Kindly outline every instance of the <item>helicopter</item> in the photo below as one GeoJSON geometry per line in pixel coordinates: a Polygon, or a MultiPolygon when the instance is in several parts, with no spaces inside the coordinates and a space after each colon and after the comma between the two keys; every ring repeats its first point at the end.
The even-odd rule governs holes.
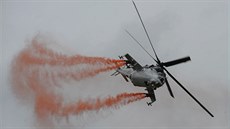
{"type": "Polygon", "coordinates": [[[148,65],[142,66],[129,54],[128,53],[123,56],[119,56],[119,58],[125,61],[125,65],[121,67],[120,67],[110,76],[117,76],[119,73],[127,82],[131,81],[134,86],[142,87],[146,88],[145,90],[149,93],[146,93],[146,97],[149,97],[151,100],[151,102],[147,102],[148,107],[149,106],[156,101],[155,92],[155,90],[161,87],[165,84],[166,84],[168,90],[171,97],[174,98],[174,94],[173,93],[170,85],[168,81],[167,75],[174,81],[200,106],[212,117],[214,117],[214,115],[196,99],[179,81],[165,68],[168,67],[189,61],[192,59],[188,56],[174,60],[166,62],[161,62],[161,60],[159,59],[155,50],[152,43],[146,28],[140,14],[134,1],[132,1],[133,5],[134,5],[135,9],[143,28],[148,39],[149,44],[150,44],[152,49],[155,56],[155,59],[141,44],[129,31],[125,30],[128,35],[151,57],[156,64],[157,65],[148,65]]]}

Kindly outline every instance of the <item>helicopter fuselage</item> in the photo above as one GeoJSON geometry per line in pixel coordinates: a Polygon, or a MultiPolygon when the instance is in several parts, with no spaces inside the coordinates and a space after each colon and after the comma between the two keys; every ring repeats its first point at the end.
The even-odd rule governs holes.
{"type": "Polygon", "coordinates": [[[130,79],[134,86],[143,87],[150,87],[154,89],[161,87],[165,82],[166,75],[165,74],[161,68],[157,66],[149,66],[147,65],[142,68],[143,69],[136,71],[138,70],[132,70],[134,69],[127,67],[129,68],[121,68],[117,70],[120,73],[124,76],[130,79]]]}

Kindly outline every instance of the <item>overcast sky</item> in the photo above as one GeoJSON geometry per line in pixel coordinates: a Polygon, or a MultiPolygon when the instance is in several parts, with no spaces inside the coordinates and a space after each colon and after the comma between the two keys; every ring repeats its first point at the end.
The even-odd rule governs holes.
{"type": "MultiPolygon", "coordinates": [[[[154,46],[159,56],[162,61],[167,61],[189,55],[193,61],[168,68],[170,72],[178,78],[187,88],[198,99],[216,116],[212,118],[201,108],[178,86],[171,80],[169,80],[176,99],[171,99],[165,86],[157,89],[156,94],[157,101],[150,107],[146,106],[147,99],[124,106],[117,110],[111,110],[78,118],[71,118],[72,127],[78,127],[78,123],[84,123],[86,129],[103,128],[157,128],[161,127],[169,129],[172,128],[209,128],[211,127],[220,129],[229,127],[229,110],[228,106],[229,102],[227,77],[228,73],[228,45],[227,2],[219,0],[201,1],[197,0],[187,1],[176,1],[172,0],[162,1],[147,1],[136,1],[136,4],[141,14],[154,46]]],[[[125,33],[124,29],[126,29],[136,37],[150,53],[152,52],[145,34],[131,1],[101,1],[76,2],[70,1],[66,2],[60,1],[41,2],[35,1],[30,2],[26,1],[17,2],[15,1],[2,1],[1,4],[1,68],[1,123],[3,128],[21,128],[32,127],[34,124],[33,106],[29,105],[23,104],[13,95],[9,81],[9,74],[10,64],[13,58],[37,34],[57,42],[68,53],[92,56],[99,56],[113,58],[118,58],[118,55],[129,53],[142,65],[154,63],[150,57],[125,33]]],[[[144,92],[144,89],[135,87],[130,83],[126,83],[121,76],[111,77],[112,71],[100,75],[93,78],[84,80],[80,82],[72,82],[62,85],[67,85],[63,92],[65,94],[80,97],[94,97],[112,95],[124,92],[144,92]]]]}

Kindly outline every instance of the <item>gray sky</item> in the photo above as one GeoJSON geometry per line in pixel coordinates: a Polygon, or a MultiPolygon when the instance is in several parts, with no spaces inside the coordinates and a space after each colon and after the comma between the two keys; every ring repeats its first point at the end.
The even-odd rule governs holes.
{"type": "MultiPolygon", "coordinates": [[[[117,110],[107,111],[78,118],[71,117],[71,124],[75,127],[79,126],[75,123],[85,122],[85,128],[91,129],[104,127],[107,128],[111,127],[120,128],[157,128],[161,127],[166,128],[200,128],[207,127],[220,128],[229,127],[228,93],[227,80],[228,71],[227,64],[228,51],[227,26],[227,2],[214,0],[206,1],[176,1],[172,0],[166,1],[147,1],[135,1],[148,30],[154,46],[161,60],[166,61],[189,55],[193,61],[188,63],[175,66],[168,68],[170,72],[178,78],[187,88],[198,99],[214,114],[214,118],[209,117],[180,87],[170,80],[171,86],[175,95],[175,99],[171,99],[165,86],[159,88],[156,92],[157,101],[150,108],[146,104],[147,99],[122,107],[117,110]]],[[[69,51],[73,54],[77,54],[115,58],[126,53],[130,53],[141,65],[150,64],[154,62],[143,52],[123,30],[127,28],[143,45],[150,53],[152,52],[131,1],[103,1],[73,2],[55,1],[43,2],[31,1],[33,2],[23,1],[19,2],[13,1],[2,1],[1,4],[1,46],[2,50],[1,55],[1,112],[2,128],[12,127],[15,128],[22,128],[34,126],[34,120],[33,107],[28,104],[22,104],[13,94],[9,82],[9,65],[13,58],[36,34],[40,34],[50,39],[57,41],[65,50],[69,51]]],[[[112,71],[92,78],[77,82],[71,82],[67,84],[62,93],[70,97],[92,97],[112,95],[124,92],[144,92],[144,89],[135,87],[130,83],[126,83],[121,76],[111,77],[112,71]]]]}

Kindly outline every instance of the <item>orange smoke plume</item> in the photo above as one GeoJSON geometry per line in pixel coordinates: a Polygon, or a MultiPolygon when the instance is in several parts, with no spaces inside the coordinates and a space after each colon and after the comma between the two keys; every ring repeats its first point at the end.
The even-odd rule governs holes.
{"type": "Polygon", "coordinates": [[[70,56],[59,54],[50,49],[46,48],[44,43],[42,43],[35,39],[33,39],[31,44],[17,55],[17,57],[13,60],[11,72],[12,74],[12,83],[14,87],[15,93],[24,96],[30,92],[29,89],[31,89],[30,85],[27,84],[29,75],[30,76],[31,72],[38,71],[40,75],[46,78],[50,78],[49,82],[56,79],[71,78],[75,80],[78,80],[94,76],[100,73],[116,69],[124,65],[126,63],[122,60],[118,60],[99,57],[89,57],[80,55],[70,56]],[[86,67],[81,68],[82,64],[86,67]],[[74,67],[74,70],[70,69],[74,67]]]}
{"type": "Polygon", "coordinates": [[[70,104],[64,105],[62,102],[60,98],[57,98],[53,95],[47,95],[37,96],[36,101],[36,110],[37,114],[41,117],[43,117],[49,114],[55,115],[58,116],[66,117],[69,115],[78,115],[84,112],[89,111],[98,111],[103,108],[118,108],[119,106],[126,105],[132,102],[140,100],[144,98],[145,98],[145,93],[123,93],[114,97],[110,97],[102,99],[99,98],[95,99],[84,100],[80,100],[72,104],[70,104]]]}
{"type": "Polygon", "coordinates": [[[113,65],[118,65],[118,67],[119,67],[125,64],[124,60],[108,59],[109,58],[97,57],[89,57],[80,55],[68,56],[61,54],[59,54],[49,49],[44,47],[44,44],[39,43],[38,41],[34,39],[29,47],[23,51],[20,55],[21,60],[26,64],[30,64],[30,65],[34,64],[39,65],[46,65],[44,64],[55,66],[55,65],[68,66],[80,64],[89,64],[94,65],[94,64],[113,65]]]}
{"type": "Polygon", "coordinates": [[[99,111],[100,109],[113,108],[117,108],[120,106],[128,104],[132,102],[140,100],[145,97],[145,93],[123,93],[118,95],[114,97],[108,97],[103,99],[97,98],[98,99],[79,100],[73,103],[69,104],[64,103],[63,96],[59,95],[54,92],[53,86],[57,84],[59,80],[69,78],[76,81],[79,80],[95,76],[100,73],[116,69],[124,65],[125,65],[125,60],[119,60],[111,59],[100,57],[91,57],[79,55],[69,56],[63,54],[59,54],[51,49],[46,48],[44,44],[35,39],[33,39],[31,44],[26,48],[22,50],[12,62],[11,75],[11,80],[13,88],[15,94],[23,100],[26,98],[35,99],[35,111],[37,118],[43,125],[47,125],[52,126],[52,121],[49,119],[50,115],[65,117],[71,115],[78,115],[84,112],[91,111],[99,111]]]}

